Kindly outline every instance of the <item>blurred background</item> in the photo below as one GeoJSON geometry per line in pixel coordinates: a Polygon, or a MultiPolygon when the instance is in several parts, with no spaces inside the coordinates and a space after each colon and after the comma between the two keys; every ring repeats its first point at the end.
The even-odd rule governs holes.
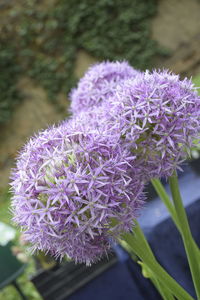
{"type": "MultiPolygon", "coordinates": [[[[44,258],[42,254],[33,259],[27,252],[23,239],[18,231],[13,231],[9,209],[10,194],[8,188],[10,170],[14,165],[14,161],[17,153],[30,136],[42,129],[67,117],[68,95],[71,88],[75,86],[77,81],[84,73],[90,64],[104,60],[128,60],[133,67],[142,70],[156,68],[167,68],[183,76],[192,77],[195,84],[200,85],[200,0],[102,0],[98,1],[90,0],[0,0],[0,163],[0,245],[5,245],[12,240],[11,251],[22,263],[21,267],[28,262],[28,267],[24,268],[21,276],[17,279],[28,299],[41,299],[33,284],[27,279],[39,269],[46,269],[57,264],[49,258],[44,258]]],[[[21,299],[14,287],[8,285],[0,291],[0,299],[11,300],[21,299]]],[[[194,157],[199,158],[198,150],[194,150],[194,157]]]]}

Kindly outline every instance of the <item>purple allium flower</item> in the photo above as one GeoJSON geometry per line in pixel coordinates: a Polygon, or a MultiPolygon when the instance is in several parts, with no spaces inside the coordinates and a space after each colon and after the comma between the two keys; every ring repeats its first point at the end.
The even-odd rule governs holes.
{"type": "Polygon", "coordinates": [[[78,113],[81,111],[85,110],[101,103],[102,101],[107,100],[108,97],[112,95],[118,83],[126,79],[137,76],[140,72],[133,69],[128,63],[124,61],[125,62],[104,62],[96,64],[89,68],[89,70],[85,74],[83,78],[81,78],[76,89],[73,89],[70,95],[71,103],[71,111],[74,113],[78,113]]]}
{"type": "Polygon", "coordinates": [[[115,118],[121,129],[122,141],[124,145],[128,144],[131,148],[132,153],[136,156],[137,163],[143,166],[143,176],[149,178],[165,176],[170,176],[175,169],[180,167],[180,163],[186,158],[195,138],[199,138],[200,126],[200,98],[191,81],[186,79],[180,80],[179,76],[173,74],[167,71],[153,71],[152,73],[148,72],[139,75],[134,79],[125,80],[122,85],[117,87],[117,91],[113,97],[109,100],[114,106],[119,107],[114,116],[112,112],[110,117],[115,118]]]}
{"type": "Polygon", "coordinates": [[[71,132],[77,132],[75,133],[84,132],[92,132],[98,134],[102,137],[110,138],[117,143],[121,136],[120,128],[120,124],[116,122],[116,118],[115,116],[118,112],[118,107],[112,104],[108,102],[104,103],[101,105],[90,108],[85,111],[80,111],[80,113],[76,114],[69,118],[63,121],[62,125],[67,128],[71,132]]]}
{"type": "Polygon", "coordinates": [[[22,227],[28,241],[33,244],[33,250],[39,249],[51,253],[56,256],[62,256],[67,255],[77,262],[84,262],[88,264],[99,259],[110,247],[110,240],[118,237],[122,231],[130,231],[144,198],[143,191],[143,183],[136,176],[131,178],[130,174],[138,171],[132,167],[134,158],[127,150],[120,147],[116,137],[111,138],[105,134],[101,135],[97,132],[82,131],[77,127],[75,131],[70,131],[66,123],[58,127],[54,127],[43,132],[29,141],[22,151],[18,159],[16,168],[12,174],[12,188],[14,195],[12,199],[12,207],[14,215],[14,221],[22,227]]]}

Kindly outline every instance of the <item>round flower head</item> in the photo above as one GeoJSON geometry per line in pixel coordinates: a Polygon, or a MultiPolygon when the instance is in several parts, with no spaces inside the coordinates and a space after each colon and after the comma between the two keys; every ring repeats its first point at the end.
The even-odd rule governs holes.
{"type": "Polygon", "coordinates": [[[116,137],[106,137],[106,134],[100,135],[96,132],[84,132],[77,127],[75,131],[70,131],[67,125],[63,124],[58,127],[49,129],[41,133],[30,141],[24,148],[19,157],[16,168],[12,175],[12,189],[14,193],[12,205],[14,216],[14,221],[22,227],[28,241],[34,245],[33,250],[40,249],[51,253],[56,256],[68,255],[77,262],[84,262],[88,264],[100,258],[110,247],[110,239],[115,239],[123,231],[131,230],[137,212],[143,201],[143,185],[138,179],[130,177],[134,170],[131,166],[134,158],[127,150],[123,150],[116,142],[116,137]]]}
{"type": "Polygon", "coordinates": [[[101,105],[90,108],[85,111],[80,111],[80,113],[74,115],[70,118],[66,119],[61,124],[71,132],[77,132],[75,133],[84,132],[92,132],[101,135],[101,137],[106,136],[107,140],[110,137],[114,141],[115,138],[116,144],[119,140],[121,135],[120,133],[120,129],[119,123],[116,122],[115,117],[113,118],[110,116],[118,113],[118,107],[113,105],[109,102],[103,102],[101,105]]]}
{"type": "Polygon", "coordinates": [[[122,143],[127,143],[131,147],[131,151],[137,156],[137,161],[143,168],[143,176],[147,178],[166,176],[170,176],[176,168],[180,168],[180,163],[185,159],[194,139],[199,137],[200,127],[200,99],[190,80],[185,79],[181,81],[178,76],[166,71],[154,71],[151,73],[147,72],[137,76],[137,78],[124,81],[122,85],[117,88],[117,92],[110,100],[113,105],[118,107],[118,112],[114,118],[120,123],[122,139],[122,143]]]}
{"type": "Polygon", "coordinates": [[[126,62],[101,62],[103,63],[96,64],[89,68],[89,69],[85,74],[83,78],[81,78],[76,89],[73,89],[70,95],[71,103],[71,111],[74,113],[78,113],[82,110],[87,110],[87,109],[99,104],[113,94],[114,91],[118,83],[126,79],[137,76],[140,72],[135,70],[126,62]]]}

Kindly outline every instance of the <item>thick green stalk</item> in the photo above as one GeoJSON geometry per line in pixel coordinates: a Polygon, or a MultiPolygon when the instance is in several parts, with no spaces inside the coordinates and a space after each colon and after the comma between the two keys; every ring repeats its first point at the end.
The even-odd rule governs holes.
{"type": "Polygon", "coordinates": [[[170,293],[170,291],[162,285],[160,283],[157,279],[158,278],[154,278],[153,274],[151,278],[150,276],[150,280],[151,280],[153,284],[156,288],[161,296],[162,296],[163,300],[175,300],[174,296],[170,293]]]}
{"type": "Polygon", "coordinates": [[[153,277],[157,279],[162,285],[165,285],[165,288],[170,291],[172,295],[174,295],[177,299],[182,300],[194,300],[173,278],[162,268],[156,260],[156,259],[149,255],[149,252],[142,241],[141,245],[138,241],[139,240],[139,236],[133,234],[127,233],[122,236],[122,237],[133,250],[135,253],[142,261],[151,271],[153,273],[153,277]]]}
{"type": "Polygon", "coordinates": [[[179,226],[178,217],[177,219],[176,211],[174,207],[172,202],[171,202],[169,197],[165,190],[165,189],[159,179],[154,178],[154,179],[151,180],[151,182],[158,195],[163,202],[167,208],[178,230],[180,231],[179,226]]]}
{"type": "MultiPolygon", "coordinates": [[[[160,282],[159,281],[150,270],[143,262],[139,261],[136,255],[133,250],[128,243],[123,240],[120,241],[120,242],[123,248],[125,248],[127,252],[128,251],[130,255],[133,260],[138,262],[141,265],[142,269],[143,276],[147,278],[151,281],[158,291],[164,300],[174,300],[174,298],[170,291],[160,282]]],[[[151,249],[145,238],[140,239],[140,236],[138,236],[140,244],[143,244],[143,247],[146,247],[146,251],[147,251],[149,256],[153,259],[155,259],[155,258],[151,249]]],[[[138,226],[134,227],[134,229],[138,227],[137,231],[141,230],[139,226],[138,228],[139,224],[138,226]]],[[[135,236],[137,236],[136,230],[134,230],[135,236]]]]}
{"type": "Polygon", "coordinates": [[[154,276],[154,275],[148,267],[144,262],[138,261],[138,264],[140,264],[142,268],[142,273],[144,277],[149,279],[153,284],[156,288],[164,300],[172,300],[176,299],[174,297],[168,289],[160,282],[159,282],[158,278],[154,276]]]}
{"type": "Polygon", "coordinates": [[[189,264],[192,277],[196,292],[198,299],[200,299],[200,265],[199,256],[194,245],[193,239],[189,225],[185,209],[182,200],[181,195],[179,190],[179,186],[177,176],[178,175],[174,174],[169,178],[170,187],[174,204],[175,209],[178,220],[180,231],[186,252],[189,264]]]}
{"type": "MultiPolygon", "coordinates": [[[[151,182],[161,200],[162,200],[169,212],[171,216],[171,217],[180,233],[181,233],[181,227],[180,229],[179,221],[177,215],[176,210],[167,193],[165,189],[159,179],[152,179],[151,182]]],[[[196,250],[198,256],[200,261],[200,250],[193,238],[192,240],[192,244],[193,243],[196,250]]]]}
{"type": "Polygon", "coordinates": [[[148,253],[148,256],[149,254],[151,258],[155,259],[155,257],[148,242],[147,241],[145,236],[138,222],[136,221],[138,220],[135,220],[135,224],[136,226],[134,228],[134,235],[136,240],[137,238],[138,243],[143,245],[148,253]]]}

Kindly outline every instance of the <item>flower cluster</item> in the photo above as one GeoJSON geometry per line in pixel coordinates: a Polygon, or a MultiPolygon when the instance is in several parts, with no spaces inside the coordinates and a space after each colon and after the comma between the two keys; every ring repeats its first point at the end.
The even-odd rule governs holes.
{"type": "Polygon", "coordinates": [[[114,105],[107,101],[96,107],[87,109],[86,111],[80,111],[79,114],[76,114],[61,123],[64,127],[68,128],[69,131],[74,133],[83,132],[92,132],[108,139],[111,138],[112,140],[115,139],[116,143],[120,142],[121,133],[120,130],[121,130],[120,123],[116,119],[116,115],[118,114],[119,108],[117,105],[114,105]]]}
{"type": "Polygon", "coordinates": [[[137,157],[137,162],[142,168],[143,177],[148,180],[154,177],[168,177],[175,171],[186,158],[194,140],[199,137],[200,127],[200,99],[190,80],[185,79],[181,81],[178,76],[166,71],[154,71],[151,73],[147,71],[136,78],[127,80],[117,87],[115,95],[109,100],[113,105],[118,107],[117,114],[113,114],[113,110],[110,110],[110,115],[113,123],[120,124],[120,130],[123,144],[131,148],[132,153],[137,157]]]}
{"type": "Polygon", "coordinates": [[[127,232],[131,230],[138,212],[145,199],[143,192],[144,183],[155,177],[170,176],[180,165],[185,158],[195,139],[199,138],[200,126],[200,98],[189,80],[180,80],[178,76],[166,71],[156,71],[143,73],[136,71],[125,62],[119,63],[108,62],[94,65],[80,81],[77,88],[71,93],[73,117],[56,127],[52,127],[36,136],[27,143],[19,156],[16,168],[12,174],[12,188],[14,195],[12,201],[14,221],[22,227],[27,240],[33,244],[33,250],[39,249],[48,252],[57,257],[67,255],[76,261],[88,264],[97,260],[109,250],[112,241],[116,240],[122,232],[127,232]]]}
{"type": "Polygon", "coordinates": [[[58,127],[54,127],[41,133],[29,142],[22,151],[13,174],[12,188],[14,193],[12,204],[15,222],[19,224],[25,231],[26,239],[34,245],[33,250],[40,249],[51,253],[56,256],[68,255],[78,262],[84,262],[88,264],[100,258],[110,247],[109,239],[115,239],[123,231],[131,230],[134,220],[143,201],[143,184],[135,177],[130,175],[137,172],[132,166],[134,158],[126,149],[122,149],[116,141],[117,137],[109,138],[96,132],[81,132],[81,128],[71,131],[65,123],[58,127]]]}
{"type": "Polygon", "coordinates": [[[71,103],[71,111],[74,113],[78,113],[81,111],[86,110],[99,104],[103,101],[107,99],[113,94],[116,88],[117,84],[126,79],[136,77],[140,72],[135,70],[126,62],[104,62],[95,65],[90,68],[89,69],[81,80],[80,80],[76,89],[73,89],[70,95],[71,103]]]}

